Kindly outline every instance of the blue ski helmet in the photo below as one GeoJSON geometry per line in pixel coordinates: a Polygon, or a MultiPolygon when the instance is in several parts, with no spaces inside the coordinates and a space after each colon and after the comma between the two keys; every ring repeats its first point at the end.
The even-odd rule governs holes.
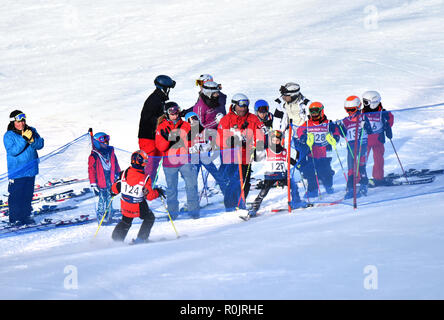
{"type": "Polygon", "coordinates": [[[194,112],[188,112],[185,116],[185,118],[184,116],[185,121],[189,122],[188,120],[192,118],[192,117],[196,117],[200,122],[200,119],[198,115],[194,112]]]}
{"type": "Polygon", "coordinates": [[[264,107],[268,108],[267,109],[267,113],[269,110],[269,105],[267,101],[262,99],[258,100],[255,103],[254,109],[256,113],[258,112],[259,108],[264,107]]]}
{"type": "Polygon", "coordinates": [[[97,149],[105,149],[108,147],[109,139],[110,141],[110,136],[103,132],[99,132],[95,134],[94,133],[93,139],[94,147],[97,149]]]}

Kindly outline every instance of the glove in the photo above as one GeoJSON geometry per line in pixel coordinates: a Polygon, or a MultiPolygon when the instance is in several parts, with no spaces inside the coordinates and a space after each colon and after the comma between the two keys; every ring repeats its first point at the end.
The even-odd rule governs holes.
{"type": "Polygon", "coordinates": [[[391,140],[393,136],[391,127],[388,125],[386,129],[385,127],[385,133],[387,138],[391,140]]]}
{"type": "Polygon", "coordinates": [[[92,183],[90,186],[95,195],[98,196],[99,194],[99,189],[96,183],[92,183]]]}
{"type": "Polygon", "coordinates": [[[219,123],[220,121],[224,116],[222,113],[218,113],[215,117],[216,122],[219,123]]]}
{"type": "Polygon", "coordinates": [[[169,139],[170,129],[168,128],[166,129],[162,129],[160,130],[160,134],[164,139],[168,141],[169,139]]]}
{"type": "Polygon", "coordinates": [[[336,146],[337,142],[335,138],[333,137],[331,133],[327,133],[326,138],[327,142],[335,149],[336,149],[336,146]]]}
{"type": "Polygon", "coordinates": [[[162,188],[158,187],[153,189],[156,191],[157,191],[157,192],[159,196],[160,197],[164,199],[166,198],[165,193],[165,192],[162,188]]]}
{"type": "Polygon", "coordinates": [[[27,129],[22,132],[22,137],[30,144],[34,142],[33,135],[33,133],[31,129],[27,129]]]}
{"type": "Polygon", "coordinates": [[[199,153],[200,148],[198,147],[200,147],[199,144],[196,144],[191,147],[189,147],[189,152],[190,154],[194,154],[199,153]]]}
{"type": "Polygon", "coordinates": [[[311,150],[314,143],[314,134],[310,132],[307,133],[307,138],[306,143],[309,147],[311,150]]]}

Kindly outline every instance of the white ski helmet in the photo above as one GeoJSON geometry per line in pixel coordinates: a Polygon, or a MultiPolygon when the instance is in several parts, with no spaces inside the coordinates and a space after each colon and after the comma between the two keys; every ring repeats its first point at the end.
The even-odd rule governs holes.
{"type": "Polygon", "coordinates": [[[205,83],[209,81],[213,81],[213,77],[209,74],[203,74],[201,75],[200,75],[198,79],[196,81],[196,86],[201,86],[205,83]]]}
{"type": "Polygon", "coordinates": [[[370,107],[370,109],[376,109],[379,105],[381,101],[381,97],[379,93],[376,91],[366,91],[362,96],[362,100],[364,107],[370,107]]]}
{"type": "Polygon", "coordinates": [[[287,83],[283,86],[280,87],[280,90],[279,90],[282,96],[290,96],[293,98],[299,95],[300,93],[300,88],[299,84],[291,82],[287,83]]]}
{"type": "Polygon", "coordinates": [[[234,94],[231,101],[233,105],[246,106],[248,107],[249,105],[249,100],[247,96],[241,93],[234,94]]]}
{"type": "Polygon", "coordinates": [[[202,88],[202,93],[209,98],[211,98],[214,93],[219,93],[220,91],[219,86],[216,82],[210,81],[203,83],[202,88]]]}

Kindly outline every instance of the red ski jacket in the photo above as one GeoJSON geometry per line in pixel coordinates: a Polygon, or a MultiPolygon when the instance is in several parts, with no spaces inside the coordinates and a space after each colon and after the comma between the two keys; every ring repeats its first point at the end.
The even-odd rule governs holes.
{"type": "Polygon", "coordinates": [[[111,152],[109,160],[106,160],[100,152],[93,149],[88,159],[88,172],[90,184],[97,183],[97,187],[102,189],[107,187],[106,182],[105,176],[104,167],[108,167],[110,171],[110,181],[112,184],[120,171],[120,168],[113,147],[107,147],[111,149],[110,153],[111,152]]]}
{"type": "Polygon", "coordinates": [[[189,123],[179,119],[175,124],[171,121],[165,118],[158,126],[156,132],[155,141],[157,149],[162,152],[163,160],[163,166],[168,167],[178,167],[188,163],[188,146],[189,144],[187,136],[191,128],[189,123]],[[165,139],[160,132],[168,132],[171,141],[165,139]]]}

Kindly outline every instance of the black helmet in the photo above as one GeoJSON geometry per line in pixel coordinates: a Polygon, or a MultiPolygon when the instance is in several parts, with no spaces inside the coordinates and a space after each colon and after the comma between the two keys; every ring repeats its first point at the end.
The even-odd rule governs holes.
{"type": "Polygon", "coordinates": [[[147,165],[148,161],[148,156],[145,151],[141,150],[136,150],[131,156],[131,166],[137,169],[141,169],[145,167],[147,165]]]}
{"type": "Polygon", "coordinates": [[[164,104],[164,113],[167,115],[171,114],[175,114],[179,112],[180,112],[180,108],[178,104],[177,103],[172,101],[169,101],[164,104]]]}
{"type": "Polygon", "coordinates": [[[174,88],[176,83],[176,82],[166,75],[159,75],[155,78],[154,83],[157,88],[165,90],[170,88],[174,88]]]}

